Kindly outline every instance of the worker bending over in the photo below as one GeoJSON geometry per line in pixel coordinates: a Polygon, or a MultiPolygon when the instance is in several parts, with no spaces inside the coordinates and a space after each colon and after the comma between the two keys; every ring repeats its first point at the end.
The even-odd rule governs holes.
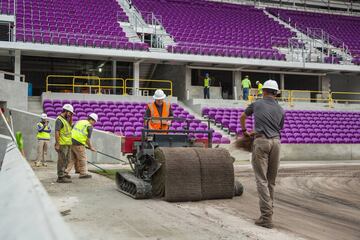
{"type": "Polygon", "coordinates": [[[40,122],[37,123],[37,129],[38,133],[37,134],[38,145],[37,150],[37,159],[35,163],[35,166],[39,167],[40,166],[47,166],[46,161],[50,140],[50,136],[51,130],[47,116],[44,112],[42,115],[41,113],[41,118],[40,122]]]}
{"type": "Polygon", "coordinates": [[[250,105],[241,116],[241,124],[242,130],[245,136],[250,136],[250,134],[246,128],[246,118],[251,115],[254,115],[255,123],[255,139],[253,144],[252,157],[252,166],[254,171],[259,199],[260,210],[261,214],[260,218],[255,221],[255,224],[264,227],[269,228],[273,227],[272,219],[273,211],[274,192],[275,182],[280,162],[280,131],[283,127],[284,123],[284,111],[275,99],[278,91],[279,91],[277,82],[273,80],[269,80],[264,83],[263,90],[263,98],[258,100],[250,105]]]}
{"type": "MultiPolygon", "coordinates": [[[[157,118],[161,117],[166,118],[173,117],[173,112],[172,112],[170,103],[167,103],[164,101],[166,97],[165,93],[160,89],[156,89],[155,93],[153,96],[154,102],[148,104],[147,109],[145,114],[145,118],[149,118],[152,117],[157,118]]],[[[171,124],[171,120],[150,120],[147,127],[151,130],[168,130],[171,124]]],[[[145,121],[145,124],[147,124],[147,121],[145,121]]]]}
{"type": "Polygon", "coordinates": [[[67,178],[71,178],[69,174],[75,162],[78,162],[80,179],[92,178],[92,175],[88,174],[87,165],[86,146],[92,151],[96,151],[92,144],[90,140],[92,133],[93,129],[93,125],[97,122],[98,118],[97,114],[91,113],[86,120],[81,120],[77,122],[72,130],[72,139],[71,154],[70,161],[66,169],[67,178]]]}

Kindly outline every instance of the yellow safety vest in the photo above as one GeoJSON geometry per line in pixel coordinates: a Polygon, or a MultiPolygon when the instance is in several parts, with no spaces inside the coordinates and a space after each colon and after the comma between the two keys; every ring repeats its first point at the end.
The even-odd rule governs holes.
{"type": "MultiPolygon", "coordinates": [[[[50,140],[50,133],[42,131],[43,132],[38,132],[37,137],[37,139],[48,140],[50,140]]],[[[42,128],[44,127],[42,126],[44,126],[42,122],[40,122],[36,125],[38,126],[42,128]]],[[[49,130],[49,126],[45,126],[44,130],[47,130],[45,131],[49,130]]]]}
{"type": "Polygon", "coordinates": [[[63,126],[63,128],[59,130],[60,135],[59,140],[59,145],[72,145],[71,132],[71,126],[67,120],[61,116],[58,116],[57,119],[58,119],[62,122],[63,126]]]}
{"type": "Polygon", "coordinates": [[[88,120],[81,120],[77,122],[72,130],[71,134],[73,139],[85,146],[88,139],[88,127],[92,126],[88,120]]]}
{"type": "Polygon", "coordinates": [[[205,87],[209,88],[210,80],[210,78],[204,78],[204,87],[205,87]]]}
{"type": "Polygon", "coordinates": [[[260,82],[258,85],[258,95],[262,95],[263,93],[263,89],[262,91],[263,86],[260,82]]]}

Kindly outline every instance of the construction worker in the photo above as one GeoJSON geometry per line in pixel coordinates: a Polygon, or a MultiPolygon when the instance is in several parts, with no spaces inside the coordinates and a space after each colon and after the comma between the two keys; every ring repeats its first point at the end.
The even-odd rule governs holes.
{"type": "Polygon", "coordinates": [[[37,134],[38,145],[37,150],[37,159],[35,163],[35,166],[40,167],[41,165],[43,166],[47,166],[46,161],[47,154],[49,146],[50,140],[50,136],[51,130],[47,116],[44,112],[42,115],[41,113],[41,118],[40,122],[37,123],[37,129],[38,133],[37,134]]]}
{"type": "Polygon", "coordinates": [[[57,117],[55,124],[55,149],[58,154],[57,173],[58,177],[57,182],[60,183],[71,183],[71,180],[66,178],[65,170],[67,166],[70,156],[70,148],[72,144],[71,132],[72,128],[72,118],[74,111],[73,107],[69,104],[64,104],[62,113],[57,117]]]}
{"type": "Polygon", "coordinates": [[[283,127],[284,123],[284,112],[278,103],[275,98],[279,90],[277,82],[273,80],[267,80],[263,86],[263,98],[251,103],[241,116],[241,124],[242,130],[245,136],[250,136],[250,134],[246,128],[246,118],[251,115],[254,115],[255,123],[255,138],[252,151],[252,166],[254,171],[259,199],[260,210],[261,214],[260,218],[255,221],[255,224],[264,227],[269,228],[273,227],[272,219],[275,182],[280,162],[280,131],[283,127]]]}
{"type": "MultiPolygon", "coordinates": [[[[146,110],[145,114],[145,118],[156,117],[161,117],[166,118],[171,117],[173,116],[173,112],[172,112],[170,103],[167,103],[163,100],[167,97],[166,96],[162,89],[157,89],[154,95],[153,96],[154,102],[148,104],[147,110],[146,110]]],[[[167,120],[166,121],[162,120],[152,120],[148,122],[148,126],[145,126],[152,130],[168,130],[170,125],[171,125],[171,121],[167,120]]],[[[147,122],[144,123],[147,124],[147,122]]]]}
{"type": "Polygon", "coordinates": [[[263,92],[262,90],[263,86],[260,81],[256,81],[256,86],[257,84],[258,89],[256,97],[258,98],[262,98],[263,92]]]}
{"type": "Polygon", "coordinates": [[[243,100],[248,100],[249,95],[249,91],[251,88],[251,80],[250,82],[249,77],[247,74],[244,79],[242,81],[243,98],[243,100]]]}
{"type": "Polygon", "coordinates": [[[93,177],[89,173],[88,175],[87,164],[86,148],[88,148],[92,151],[96,151],[92,144],[90,140],[92,133],[94,124],[98,121],[98,117],[96,113],[91,113],[86,120],[81,120],[76,123],[72,130],[71,134],[72,138],[71,155],[70,160],[66,169],[67,176],[70,177],[68,174],[71,170],[75,162],[78,162],[79,169],[80,179],[85,179],[93,177]]]}
{"type": "Polygon", "coordinates": [[[206,73],[204,80],[204,99],[210,99],[210,84],[211,80],[209,76],[209,73],[206,73]]]}

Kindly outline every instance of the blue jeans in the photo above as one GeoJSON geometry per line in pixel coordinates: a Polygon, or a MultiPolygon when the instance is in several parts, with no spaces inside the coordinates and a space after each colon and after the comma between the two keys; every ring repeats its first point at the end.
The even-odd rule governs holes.
{"type": "Polygon", "coordinates": [[[248,100],[249,90],[249,88],[243,88],[243,100],[248,100]]]}
{"type": "Polygon", "coordinates": [[[204,99],[210,99],[210,89],[208,87],[204,87],[204,99]]]}

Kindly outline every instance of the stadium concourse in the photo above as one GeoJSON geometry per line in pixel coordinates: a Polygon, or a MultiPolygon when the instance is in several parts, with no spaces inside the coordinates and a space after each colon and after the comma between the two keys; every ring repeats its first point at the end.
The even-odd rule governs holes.
{"type": "MultiPolygon", "coordinates": [[[[86,0],[0,0],[0,206],[4,221],[0,220],[0,239],[183,239],[360,239],[360,178],[360,31],[360,4],[356,1],[327,1],[315,0],[299,1],[203,0],[86,0]],[[256,115],[247,117],[242,126],[240,120],[247,107],[270,93],[263,87],[269,78],[276,91],[275,101],[284,109],[283,128],[277,133],[281,135],[280,166],[275,186],[273,229],[256,226],[254,222],[259,216],[258,195],[252,163],[258,156],[237,147],[237,140],[255,129],[256,115]],[[69,172],[72,183],[57,183],[58,153],[55,149],[55,132],[62,128],[56,118],[65,111],[68,116],[73,111],[72,122],[87,127],[75,134],[82,143],[90,136],[94,152],[85,150],[92,179],[79,179],[77,173],[69,172]],[[206,189],[213,191],[216,200],[180,202],[166,202],[166,194],[160,199],[134,199],[130,197],[141,196],[138,186],[154,187],[154,178],[169,170],[170,159],[159,159],[156,145],[170,147],[186,146],[172,156],[173,179],[183,177],[172,191],[183,199],[190,199],[180,194],[188,186],[203,199],[206,189]],[[144,125],[144,116],[156,116],[155,106],[159,115],[177,118],[164,125],[151,122],[151,127],[159,126],[170,134],[141,138],[147,131],[144,125]],[[217,182],[219,178],[227,180],[227,199],[221,194],[225,181],[217,182]],[[124,178],[114,181],[116,171],[118,177],[130,174],[132,182],[124,178]],[[240,182],[244,187],[244,194],[238,196],[240,182]],[[193,149],[194,145],[213,149],[193,149]],[[178,158],[189,164],[182,167],[178,158]]],[[[270,138],[258,133],[257,138],[270,138]]],[[[60,134],[70,136],[64,129],[60,134]]]]}

